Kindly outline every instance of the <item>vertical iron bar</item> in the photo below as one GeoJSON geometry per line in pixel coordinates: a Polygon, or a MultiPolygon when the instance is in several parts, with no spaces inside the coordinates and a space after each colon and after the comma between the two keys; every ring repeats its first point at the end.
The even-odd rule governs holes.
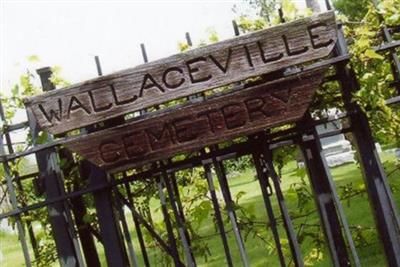
{"type": "MultiPolygon", "coordinates": [[[[24,229],[20,215],[16,215],[15,217],[17,228],[18,234],[20,241],[25,261],[26,266],[32,266],[31,264],[28,246],[26,240],[25,234],[24,233],[24,229]]],[[[12,206],[14,210],[18,210],[18,204],[16,196],[14,187],[12,183],[12,179],[10,167],[9,167],[8,163],[4,162],[3,161],[4,175],[5,173],[6,182],[8,190],[9,198],[12,206]]],[[[3,141],[1,137],[0,143],[1,147],[0,150],[0,154],[3,155],[5,154],[3,148],[3,141]]]]}
{"type": "MultiPolygon", "coordinates": [[[[334,202],[335,203],[339,219],[342,225],[344,233],[346,237],[346,240],[350,248],[353,260],[355,266],[360,267],[360,261],[353,240],[348,222],[344,211],[338,195],[332,178],[330,174],[329,169],[328,167],[321,146],[320,152],[320,156],[322,159],[325,166],[325,169],[328,170],[327,175],[327,182],[329,186],[332,193],[332,197],[334,202]]],[[[313,137],[316,141],[317,139],[320,144],[320,142],[317,130],[315,126],[314,127],[313,133],[313,137]]]]}
{"type": "Polygon", "coordinates": [[[329,0],[325,0],[325,3],[327,10],[332,10],[332,7],[329,0]]]}
{"type": "Polygon", "coordinates": [[[241,258],[244,266],[249,267],[249,263],[247,255],[242,237],[237,223],[237,219],[235,211],[233,206],[234,204],[229,190],[229,186],[227,180],[223,164],[221,162],[217,161],[216,157],[212,157],[213,164],[215,169],[216,173],[222,192],[222,194],[226,204],[228,215],[230,219],[235,238],[239,249],[241,258]]]}
{"type": "MultiPolygon", "coordinates": [[[[49,215],[50,221],[61,266],[84,266],[83,261],[78,241],[76,237],[69,205],[65,200],[61,203],[56,203],[48,206],[49,215]]],[[[38,167],[40,174],[44,176],[45,186],[45,194],[47,200],[65,194],[64,190],[62,172],[57,161],[57,153],[55,147],[40,151],[35,154],[38,167]]],[[[55,88],[50,79],[52,72],[50,68],[46,67],[37,70],[38,75],[39,74],[43,90],[46,91],[54,90],[55,88]]],[[[33,115],[30,111],[27,111],[29,125],[34,143],[35,145],[40,129],[33,115]]]]}
{"type": "Polygon", "coordinates": [[[142,43],[140,44],[143,60],[146,64],[148,62],[148,58],[144,43],[142,43]]]}
{"type": "Polygon", "coordinates": [[[116,204],[118,208],[119,217],[121,222],[124,235],[128,248],[128,254],[131,264],[135,267],[139,267],[139,264],[136,255],[133,245],[128,226],[124,212],[123,206],[121,202],[120,197],[118,194],[116,197],[116,204]]]}
{"type": "Polygon", "coordinates": [[[284,17],[282,5],[278,10],[278,14],[280,19],[280,23],[285,23],[285,18],[284,17]]]}
{"type": "Polygon", "coordinates": [[[166,171],[163,171],[162,175],[167,191],[169,199],[175,218],[178,229],[178,232],[180,236],[184,252],[186,260],[188,266],[192,267],[196,266],[194,258],[190,247],[189,242],[185,233],[184,225],[181,217],[178,211],[172,187],[171,186],[171,182],[166,171]]]}
{"type": "Polygon", "coordinates": [[[95,58],[95,62],[97,70],[98,76],[102,76],[103,75],[101,66],[100,61],[98,56],[96,54],[95,58]]]}
{"type": "Polygon", "coordinates": [[[280,209],[286,233],[289,243],[293,260],[296,267],[303,267],[304,265],[301,254],[300,248],[294,228],[284,198],[280,185],[280,179],[274,169],[273,162],[272,152],[269,148],[269,144],[264,132],[257,135],[259,144],[258,145],[263,151],[260,155],[260,159],[263,163],[263,167],[264,167],[267,174],[272,179],[274,186],[276,195],[280,209]]]}
{"type": "Polygon", "coordinates": [[[178,210],[182,219],[183,223],[185,223],[185,217],[182,204],[180,197],[180,195],[178,185],[176,179],[175,173],[171,173],[171,179],[170,179],[174,194],[175,194],[175,198],[178,210]]]}
{"type": "Polygon", "coordinates": [[[236,21],[234,20],[232,20],[232,25],[234,30],[234,34],[235,36],[239,36],[240,34],[239,28],[236,21]]]}
{"type": "Polygon", "coordinates": [[[272,179],[274,186],[276,195],[280,209],[286,233],[289,243],[293,260],[296,267],[303,267],[304,265],[301,254],[300,248],[294,228],[288,211],[280,185],[280,179],[274,169],[273,162],[272,152],[269,148],[269,144],[266,137],[265,132],[258,133],[253,138],[257,137],[257,139],[252,139],[255,141],[258,139],[256,147],[260,148],[262,152],[259,157],[262,163],[263,167],[268,176],[272,179]]]}
{"type": "MultiPolygon", "coordinates": [[[[267,180],[268,178],[263,171],[263,168],[260,163],[259,158],[261,153],[252,153],[253,158],[256,168],[258,181],[259,181],[263,197],[264,203],[270,223],[270,225],[273,235],[275,243],[278,253],[279,259],[281,266],[286,266],[284,256],[281,245],[279,237],[279,233],[277,227],[275,218],[270,200],[269,192],[267,192],[267,187],[269,187],[267,180]]],[[[234,31],[235,36],[239,36],[240,32],[237,23],[233,19],[232,24],[234,31]]],[[[257,145],[253,147],[257,151],[259,147],[257,145]]]]}
{"type": "MultiPolygon", "coordinates": [[[[99,267],[101,266],[99,257],[98,253],[93,236],[90,230],[90,224],[84,221],[85,216],[87,213],[84,201],[81,195],[80,197],[71,198],[72,212],[73,212],[78,231],[79,238],[81,243],[84,256],[86,261],[86,265],[92,267],[99,267]]],[[[74,189],[79,191],[79,187],[75,186],[74,189]]]]}
{"type": "MultiPolygon", "coordinates": [[[[146,267],[148,267],[151,265],[150,264],[146,248],[142,232],[140,223],[136,217],[134,216],[133,215],[133,219],[135,226],[136,230],[138,239],[141,249],[144,263],[146,267]]],[[[130,187],[128,183],[125,183],[125,186],[128,200],[133,210],[134,208],[135,210],[134,199],[133,201],[132,191],[131,193],[130,187]]]]}
{"type": "MultiPolygon", "coordinates": [[[[29,251],[26,240],[24,232],[24,228],[21,219],[20,215],[16,215],[15,217],[17,226],[18,234],[21,244],[24,256],[26,266],[31,266],[29,251]]],[[[14,186],[13,187],[12,180],[11,171],[9,166],[7,162],[3,162],[3,166],[4,168],[8,191],[10,201],[14,210],[18,210],[17,198],[16,198],[14,186]]],[[[3,141],[1,137],[0,144],[2,146],[0,149],[1,155],[5,155],[3,148],[3,141]]]]}
{"type": "MultiPolygon", "coordinates": [[[[398,213],[387,178],[378,155],[366,114],[362,110],[358,104],[352,100],[352,94],[360,89],[354,70],[346,66],[346,62],[336,65],[336,70],[341,88],[343,100],[345,108],[348,113],[353,136],[359,153],[361,166],[362,166],[364,180],[369,198],[370,205],[374,216],[375,222],[386,256],[387,262],[389,266],[400,266],[400,226],[398,213]]],[[[341,27],[339,27],[338,36],[338,44],[335,50],[335,54],[339,56],[348,52],[346,41],[341,27]]]]}
{"type": "Polygon", "coordinates": [[[323,230],[327,241],[334,267],[335,266],[350,266],[351,263],[348,254],[345,241],[342,234],[341,226],[334,199],[334,193],[329,182],[330,177],[330,173],[323,155],[321,144],[318,135],[312,123],[310,115],[306,113],[306,119],[298,123],[299,131],[305,133],[310,126],[313,139],[302,141],[300,145],[302,151],[309,176],[311,186],[313,190],[316,203],[318,208],[323,230]]]}
{"type": "MultiPolygon", "coordinates": [[[[90,226],[88,222],[85,222],[84,218],[87,213],[83,197],[79,196],[74,198],[70,199],[71,209],[75,219],[75,222],[83,253],[86,261],[86,264],[92,267],[100,266],[100,261],[95,243],[93,236],[92,231],[90,231],[90,226]]],[[[71,152],[64,147],[63,147],[58,150],[59,159],[69,164],[62,165],[62,171],[65,178],[72,174],[72,169],[75,163],[74,158],[71,152]]],[[[75,179],[72,181],[73,190],[79,190],[80,186],[80,182],[75,179]]],[[[101,68],[98,56],[95,57],[95,58],[98,71],[101,76],[101,68]]],[[[89,175],[84,174],[80,169],[78,178],[83,179],[87,179],[89,175]]],[[[65,133],[54,136],[57,137],[66,137],[65,133]]],[[[72,220],[72,216],[70,215],[72,220]]]]}
{"type": "Polygon", "coordinates": [[[280,185],[280,180],[274,168],[272,160],[272,153],[269,149],[268,145],[265,141],[264,149],[265,147],[265,153],[261,155],[264,156],[264,160],[266,160],[266,166],[268,174],[271,178],[273,182],[277,198],[286,232],[288,238],[293,260],[296,267],[303,267],[304,265],[300,249],[300,245],[299,245],[292,221],[289,214],[280,185]]]}
{"type": "MultiPolygon", "coordinates": [[[[165,251],[167,253],[171,256],[174,257],[175,254],[174,249],[176,250],[176,246],[175,248],[168,246],[165,242],[155,231],[151,224],[150,224],[135,210],[131,204],[132,203],[128,201],[120,195],[121,200],[124,201],[127,206],[128,206],[132,213],[132,215],[138,222],[138,223],[142,225],[147,229],[150,234],[159,244],[165,251]]],[[[177,262],[176,266],[184,266],[184,265],[178,258],[178,264],[177,262]]]]}
{"type": "MultiPolygon", "coordinates": [[[[114,198],[112,189],[107,188],[93,193],[93,197],[100,230],[100,233],[106,256],[107,265],[112,266],[121,267],[129,265],[128,257],[117,216],[113,203],[114,198]]],[[[88,161],[82,161],[82,168],[89,171],[89,186],[104,184],[104,185],[109,184],[110,176],[103,170],[88,161]]],[[[104,127],[110,127],[118,125],[125,121],[123,115],[112,119],[104,121],[104,127]]],[[[99,57],[96,55],[95,60],[99,76],[102,76],[102,71],[99,57]]],[[[92,125],[85,128],[84,131],[90,133],[99,129],[92,125]]]]}
{"type": "Polygon", "coordinates": [[[168,235],[169,245],[170,246],[173,253],[173,256],[174,262],[176,266],[180,266],[179,251],[178,253],[177,245],[174,234],[171,221],[168,212],[165,194],[164,195],[163,188],[164,181],[163,177],[157,177],[156,185],[157,187],[161,203],[161,207],[166,227],[168,235]]]}
{"type": "MultiPolygon", "coordinates": [[[[96,191],[93,195],[94,202],[98,219],[101,237],[108,266],[119,267],[124,267],[129,266],[125,247],[122,239],[120,230],[112,203],[112,194],[111,189],[106,189],[96,191]]],[[[108,184],[108,175],[98,167],[86,161],[84,164],[90,169],[89,186],[104,184],[108,184]]]]}
{"type": "MultiPolygon", "coordinates": [[[[86,262],[87,266],[94,267],[100,267],[101,265],[97,249],[93,235],[90,224],[83,219],[88,215],[84,200],[82,196],[78,196],[70,199],[72,207],[72,211],[74,215],[78,233],[82,247],[83,252],[86,262]]],[[[90,174],[90,169],[79,168],[79,175],[80,179],[85,180],[89,179],[90,174]]],[[[73,191],[80,191],[80,181],[75,180],[73,183],[73,191]]]]}
{"type": "Polygon", "coordinates": [[[191,246],[192,246],[188,229],[185,218],[184,211],[181,200],[178,186],[176,177],[174,172],[170,173],[171,177],[169,180],[170,180],[173,192],[175,195],[175,201],[177,206],[178,216],[179,214],[181,220],[184,227],[183,226],[184,233],[188,242],[192,259],[193,259],[195,264],[196,264],[194,255],[191,246]]]}
{"type": "MultiPolygon", "coordinates": [[[[294,229],[284,201],[282,192],[280,190],[280,184],[276,184],[275,177],[271,177],[273,181],[276,191],[279,204],[290,246],[292,255],[294,261],[296,266],[303,266],[303,262],[301,256],[299,244],[298,244],[296,235],[294,233],[294,229]]],[[[280,262],[282,266],[285,266],[285,262],[283,253],[281,247],[278,231],[277,231],[274,217],[268,194],[266,191],[266,186],[267,184],[265,179],[269,179],[263,175],[263,170],[261,170],[267,166],[261,167],[258,161],[260,158],[264,156],[262,149],[258,156],[253,154],[254,163],[256,164],[257,175],[262,191],[264,201],[271,224],[272,229],[276,246],[277,246],[280,262]]],[[[263,138],[260,144],[256,145],[255,148],[263,147],[271,153],[268,148],[268,144],[266,141],[264,131],[249,138],[253,138],[257,136],[257,138],[263,138]]],[[[238,36],[240,32],[236,21],[233,21],[233,26],[235,35],[238,36]]],[[[282,8],[281,6],[279,10],[278,10],[281,23],[285,22],[282,8]]],[[[270,74],[269,76],[273,77],[280,74],[270,74]]],[[[272,155],[271,157],[271,163],[272,161],[272,155]]]]}
{"type": "MultiPolygon", "coordinates": [[[[389,53],[390,62],[392,73],[394,80],[395,81],[400,82],[400,61],[398,56],[395,50],[390,50],[389,53]]],[[[382,24],[381,29],[381,30],[383,37],[384,43],[393,41],[393,39],[387,27],[384,23],[384,19],[380,13],[377,14],[380,23],[382,24]]],[[[397,94],[400,95],[400,85],[399,83],[395,83],[396,91],[397,89],[397,94]]],[[[376,9],[378,8],[378,4],[377,0],[372,0],[373,5],[376,9]]]]}
{"type": "MultiPolygon", "coordinates": [[[[186,98],[186,99],[190,101],[193,100],[200,98],[204,98],[204,93],[199,93],[197,94],[191,95],[186,98]]],[[[185,37],[187,45],[191,48],[193,45],[190,34],[191,33],[187,32],[185,33],[185,37]]]]}
{"type": "Polygon", "coordinates": [[[217,224],[223,244],[225,254],[228,266],[231,267],[233,266],[232,257],[230,251],[228,242],[222,217],[216,193],[211,170],[210,166],[211,165],[204,162],[205,163],[202,163],[205,173],[205,177],[207,180],[208,185],[214,210],[214,213],[217,224]]]}
{"type": "Polygon", "coordinates": [[[254,140],[254,138],[258,138],[258,136],[252,136],[251,138],[253,139],[252,146],[253,153],[252,154],[253,159],[256,169],[257,177],[260,185],[265,207],[266,209],[270,224],[270,227],[274,238],[275,244],[277,250],[280,263],[282,267],[286,266],[285,259],[280,241],[279,234],[273,210],[271,203],[270,197],[272,194],[272,190],[268,181],[269,177],[268,177],[266,172],[267,170],[263,164],[261,156],[262,154],[262,147],[260,143],[254,140]]]}
{"type": "Polygon", "coordinates": [[[189,32],[186,32],[185,35],[186,41],[189,47],[192,47],[193,46],[191,38],[189,32]]]}
{"type": "MultiPolygon", "coordinates": [[[[37,241],[33,230],[32,221],[28,219],[25,220],[25,221],[28,232],[29,237],[34,254],[36,260],[39,256],[39,253],[37,245],[37,241]]],[[[10,154],[14,153],[14,150],[10,134],[11,133],[5,131],[4,136],[6,140],[6,145],[8,149],[8,154],[10,154]]],[[[14,174],[17,187],[17,189],[22,193],[20,194],[24,194],[24,191],[23,186],[20,179],[18,171],[15,171],[14,174]]],[[[6,125],[6,121],[3,108],[1,102],[0,105],[0,113],[1,121],[2,119],[4,125],[6,125]]],[[[26,206],[26,204],[24,200],[22,200],[21,203],[22,206],[26,206]]]]}
{"type": "MultiPolygon", "coordinates": [[[[148,61],[148,58],[146,50],[144,43],[141,43],[140,45],[143,61],[145,63],[149,62],[148,61]]],[[[140,115],[142,115],[146,113],[147,113],[147,109],[143,109],[139,111],[140,115]]]]}
{"type": "MultiPolygon", "coordinates": [[[[26,266],[31,267],[31,263],[28,246],[26,241],[23,224],[20,215],[16,215],[15,218],[17,227],[18,235],[20,240],[23,253],[26,266]]],[[[12,182],[12,177],[10,168],[7,162],[3,162],[4,171],[8,192],[9,198],[13,209],[18,211],[18,203],[16,195],[14,186],[12,182]]],[[[3,140],[3,130],[0,130],[0,155],[5,155],[3,140]]],[[[1,119],[5,125],[5,121],[6,122],[2,103],[0,99],[0,113],[1,119]]]]}

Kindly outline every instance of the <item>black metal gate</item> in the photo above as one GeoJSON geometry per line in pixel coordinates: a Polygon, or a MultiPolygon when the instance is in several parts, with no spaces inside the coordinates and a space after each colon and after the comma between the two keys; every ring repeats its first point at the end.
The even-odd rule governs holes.
{"type": "MultiPolygon", "coordinates": [[[[0,215],[0,219],[11,218],[15,220],[26,265],[31,267],[33,259],[40,257],[33,220],[20,218],[34,210],[46,208],[49,215],[55,246],[61,266],[101,266],[96,239],[103,246],[107,266],[150,266],[152,250],[161,249],[174,266],[196,266],[196,256],[193,250],[195,234],[188,227],[178,183],[186,183],[177,179],[177,173],[184,169],[200,168],[206,182],[214,214],[213,218],[227,266],[250,266],[251,261],[240,224],[225,167],[227,160],[248,156],[253,160],[268,220],[266,224],[273,237],[276,253],[281,266],[304,266],[304,260],[296,231],[283,194],[279,175],[275,171],[272,151],[277,148],[296,145],[301,150],[326,243],[333,266],[361,266],[347,219],[323,153],[320,139],[343,133],[351,133],[357,147],[367,192],[379,237],[382,242],[388,266],[400,266],[400,228],[398,210],[395,205],[388,182],[376,150],[366,115],[357,104],[351,101],[351,93],[358,90],[358,82],[349,62],[350,57],[340,23],[338,23],[338,41],[332,58],[314,64],[319,66],[330,65],[332,75],[326,78],[327,82],[337,81],[340,86],[344,109],[335,120],[346,120],[348,125],[341,129],[329,131],[321,135],[316,130],[317,125],[327,123],[327,119],[314,120],[308,112],[298,124],[278,132],[263,131],[231,144],[208,147],[181,160],[160,161],[149,168],[122,171],[117,175],[110,175],[87,161],[66,165],[62,162],[77,162],[73,155],[61,146],[65,136],[57,136],[55,141],[50,140],[21,152],[16,152],[10,133],[29,127],[34,143],[38,140],[39,128],[30,113],[27,122],[10,125],[6,124],[2,105],[0,111],[4,124],[1,134],[1,159],[5,172],[5,182],[12,209],[0,215]],[[166,233],[160,233],[148,212],[137,207],[135,199],[150,188],[156,192],[161,203],[162,220],[165,224],[166,233]],[[37,164],[37,171],[23,176],[11,168],[17,159],[34,154],[37,164]],[[28,193],[23,187],[28,183],[34,183],[38,195],[43,197],[42,201],[28,205],[25,200],[28,193]],[[78,174],[84,182],[66,185],[64,178],[71,174],[74,168],[79,168],[78,174]],[[128,220],[125,216],[130,213],[136,233],[137,245],[132,241],[128,220]],[[92,212],[97,215],[98,229],[87,223],[86,219],[92,212]],[[157,248],[149,248],[144,231],[157,243],[157,248]],[[215,183],[219,184],[225,209],[222,209],[215,183]],[[93,202],[95,211],[89,211],[85,205],[85,198],[93,202]],[[278,216],[271,203],[271,198],[276,198],[279,209],[278,216]],[[233,239],[237,246],[233,246],[229,238],[233,239]],[[231,224],[232,230],[227,230],[227,224],[231,224]],[[283,236],[287,240],[287,244],[282,243],[283,236]],[[290,250],[286,254],[284,245],[290,250]]],[[[391,63],[395,80],[394,85],[400,94],[400,64],[395,49],[400,45],[399,41],[392,41],[391,35],[395,30],[382,25],[383,46],[376,48],[376,52],[385,52],[391,63]]],[[[51,75],[50,67],[38,70],[44,91],[55,89],[49,79],[51,75]]],[[[104,128],[124,123],[124,117],[105,122],[104,128]]],[[[389,105],[399,104],[400,95],[386,101],[389,105]]],[[[284,72],[264,77],[268,81],[283,76],[284,72]]],[[[102,75],[99,59],[95,57],[98,73],[102,75]]],[[[147,62],[147,55],[142,44],[143,59],[147,62]]],[[[234,22],[234,31],[237,36],[240,32],[234,22]]],[[[92,127],[85,130],[92,132],[100,130],[92,127]]],[[[187,33],[188,46],[192,44],[187,33]]],[[[327,8],[332,9],[327,0],[327,8]]]]}

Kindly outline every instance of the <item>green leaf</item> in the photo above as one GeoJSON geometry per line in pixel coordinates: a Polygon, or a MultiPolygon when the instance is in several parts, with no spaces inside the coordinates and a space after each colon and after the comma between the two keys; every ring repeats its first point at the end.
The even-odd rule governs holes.
{"type": "Polygon", "coordinates": [[[41,131],[38,136],[36,142],[38,144],[43,144],[48,140],[48,136],[47,132],[43,131],[41,131]]]}
{"type": "Polygon", "coordinates": [[[38,56],[36,55],[32,55],[28,56],[27,60],[30,62],[39,62],[40,60],[38,56]]]}
{"type": "Polygon", "coordinates": [[[190,47],[187,43],[183,42],[178,42],[178,48],[180,52],[183,52],[190,49],[190,47]]]}
{"type": "Polygon", "coordinates": [[[11,91],[13,96],[18,96],[19,92],[19,86],[16,84],[15,84],[12,89],[11,91]]]}
{"type": "Polygon", "coordinates": [[[92,220],[92,216],[91,218],[90,214],[85,214],[83,217],[83,221],[86,223],[90,223],[92,220]]]}
{"type": "Polygon", "coordinates": [[[384,59],[384,57],[380,55],[373,50],[371,49],[367,49],[364,54],[369,58],[374,59],[380,59],[380,60],[384,59]]]}

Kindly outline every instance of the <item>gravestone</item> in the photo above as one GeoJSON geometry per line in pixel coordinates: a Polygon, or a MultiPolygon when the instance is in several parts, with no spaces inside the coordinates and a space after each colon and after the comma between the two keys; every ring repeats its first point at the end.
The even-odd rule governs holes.
{"type": "MultiPolygon", "coordinates": [[[[354,153],[356,151],[352,150],[351,143],[347,140],[345,138],[344,134],[339,134],[329,137],[321,138],[321,142],[323,150],[328,166],[331,167],[338,166],[347,163],[355,163],[354,153]]],[[[318,133],[321,134],[334,130],[338,130],[342,128],[342,125],[340,121],[333,121],[322,125],[318,125],[317,128],[318,133]]],[[[336,110],[328,110],[328,118],[331,119],[335,118],[336,110]]]]}

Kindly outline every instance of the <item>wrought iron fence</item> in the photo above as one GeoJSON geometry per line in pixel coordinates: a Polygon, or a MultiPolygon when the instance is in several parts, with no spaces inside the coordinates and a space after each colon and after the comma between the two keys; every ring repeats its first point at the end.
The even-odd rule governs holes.
{"type": "MultiPolygon", "coordinates": [[[[316,67],[331,66],[332,75],[326,78],[327,82],[337,81],[340,86],[344,110],[333,121],[346,120],[348,126],[321,134],[315,128],[330,119],[314,119],[309,112],[296,125],[277,132],[261,132],[224,146],[211,146],[180,160],[166,160],[155,163],[148,167],[122,171],[115,175],[111,175],[87,161],[76,161],[76,157],[62,146],[71,137],[59,135],[42,144],[36,144],[40,130],[34,118],[28,112],[28,121],[17,124],[7,124],[2,104],[0,108],[0,114],[3,121],[0,143],[1,160],[5,173],[5,185],[12,209],[0,215],[0,219],[11,219],[15,221],[26,266],[31,266],[34,259],[40,257],[34,218],[22,217],[38,210],[48,213],[54,245],[61,266],[100,266],[99,249],[96,240],[101,244],[108,266],[150,266],[150,255],[154,249],[162,249],[175,266],[196,266],[196,256],[193,250],[195,233],[189,229],[176,174],[185,169],[201,168],[206,182],[214,214],[213,220],[223,249],[226,265],[231,266],[237,265],[250,266],[250,259],[243,235],[225,166],[227,160],[248,156],[252,157],[268,220],[267,228],[272,234],[277,256],[281,266],[304,266],[304,257],[282,189],[279,175],[275,171],[272,153],[274,149],[293,145],[299,147],[302,152],[322,230],[333,266],[361,266],[360,261],[347,219],[323,153],[320,139],[343,133],[351,134],[357,147],[367,192],[378,234],[383,246],[388,266],[400,266],[400,235],[398,210],[395,205],[388,182],[376,150],[366,115],[356,103],[352,102],[351,93],[359,89],[358,81],[349,63],[350,57],[340,21],[338,25],[338,40],[333,57],[301,69],[292,69],[299,73],[316,67]],[[136,206],[135,198],[140,196],[140,191],[133,191],[133,185],[144,185],[141,190],[152,188],[157,193],[166,233],[161,233],[149,216],[144,216],[145,212],[136,206]],[[35,145],[23,151],[16,152],[11,133],[28,128],[35,145]],[[33,155],[38,169],[28,174],[21,174],[11,167],[18,159],[33,155]],[[89,198],[93,203],[98,224],[98,229],[85,221],[90,212],[85,205],[89,198]],[[78,168],[78,174],[84,182],[66,185],[64,178],[71,174],[74,168],[78,168]],[[27,184],[33,184],[39,201],[31,204],[27,196],[33,193],[26,191],[27,184]],[[138,245],[134,245],[126,215],[131,215],[138,245]],[[150,249],[144,231],[152,238],[158,247],[150,249]],[[222,209],[215,183],[217,183],[221,191],[225,210],[222,209]],[[279,217],[271,204],[271,198],[276,198],[279,209],[279,217]],[[228,231],[224,213],[232,228],[228,231]],[[290,258],[284,251],[284,245],[290,250],[290,258]],[[232,236],[237,246],[232,246],[232,236]],[[283,238],[287,238],[287,244],[282,243],[283,238]],[[235,262],[239,257],[241,262],[235,262]]],[[[400,42],[392,40],[392,34],[400,29],[382,25],[382,45],[374,50],[379,53],[383,52],[391,64],[394,78],[393,85],[400,94],[400,64],[396,51],[400,42]]],[[[54,85],[50,83],[51,69],[46,68],[38,70],[44,91],[54,90],[54,85]]],[[[104,128],[123,123],[125,118],[118,118],[105,122],[104,128]]],[[[387,104],[394,105],[399,103],[400,95],[387,100],[387,104]]],[[[99,58],[95,57],[98,75],[102,75],[99,58]]],[[[147,54],[142,44],[143,59],[147,63],[147,54]]],[[[85,131],[94,132],[98,128],[88,127],[85,131]]],[[[240,33],[234,22],[235,35],[240,33]]],[[[274,74],[275,79],[285,74],[274,74]]],[[[187,33],[188,46],[192,44],[187,33]]],[[[327,1],[327,8],[332,9],[327,1]]]]}

